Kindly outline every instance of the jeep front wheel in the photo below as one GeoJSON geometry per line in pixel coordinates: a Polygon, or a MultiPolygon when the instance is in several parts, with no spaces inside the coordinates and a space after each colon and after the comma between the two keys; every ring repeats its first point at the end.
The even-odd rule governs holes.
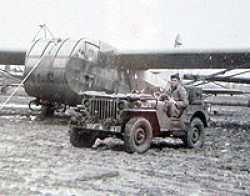
{"type": "Polygon", "coordinates": [[[96,139],[96,134],[94,133],[89,132],[91,131],[81,131],[81,133],[80,134],[80,129],[74,128],[73,127],[70,131],[70,143],[75,147],[91,147],[94,143],[96,139]]]}
{"type": "Polygon", "coordinates": [[[127,123],[125,127],[124,134],[124,138],[125,150],[130,153],[136,152],[139,153],[143,153],[149,149],[152,141],[152,128],[150,123],[147,119],[143,118],[131,118],[127,123]]]}
{"type": "Polygon", "coordinates": [[[204,125],[202,121],[198,118],[194,118],[189,125],[187,130],[186,135],[183,139],[184,144],[189,148],[202,148],[204,144],[205,140],[204,125]]]}

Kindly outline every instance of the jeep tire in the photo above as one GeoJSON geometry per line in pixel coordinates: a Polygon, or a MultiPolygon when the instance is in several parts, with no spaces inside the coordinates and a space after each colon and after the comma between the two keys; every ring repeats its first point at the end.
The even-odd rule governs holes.
{"type": "Polygon", "coordinates": [[[125,150],[130,153],[136,152],[139,153],[143,153],[149,149],[151,144],[153,135],[152,132],[152,128],[150,123],[147,119],[140,117],[136,117],[131,119],[126,123],[124,133],[124,140],[125,150]]]}
{"type": "Polygon", "coordinates": [[[96,138],[96,134],[89,131],[82,131],[82,129],[80,134],[80,129],[74,128],[73,127],[70,131],[70,143],[75,147],[83,147],[87,148],[92,146],[95,142],[96,138]]]}
{"type": "Polygon", "coordinates": [[[205,139],[204,125],[200,118],[193,118],[189,126],[187,126],[187,130],[186,135],[183,139],[184,145],[189,148],[194,148],[198,149],[203,147],[205,139]]]}

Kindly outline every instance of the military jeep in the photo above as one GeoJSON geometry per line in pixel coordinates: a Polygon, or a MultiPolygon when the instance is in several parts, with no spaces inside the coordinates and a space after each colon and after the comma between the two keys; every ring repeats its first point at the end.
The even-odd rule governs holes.
{"type": "Polygon", "coordinates": [[[205,137],[204,128],[208,126],[208,119],[207,108],[202,99],[202,90],[198,88],[188,88],[189,101],[189,105],[182,115],[179,117],[168,117],[164,109],[164,101],[160,101],[152,95],[140,94],[120,94],[110,95],[100,92],[86,92],[83,96],[82,103],[76,107],[71,118],[70,127],[70,141],[73,146],[78,147],[91,147],[97,138],[103,139],[110,136],[116,136],[124,141],[125,150],[130,153],[135,152],[142,153],[148,150],[154,137],[175,137],[180,138],[187,147],[192,148],[200,148],[203,146],[205,137]]]}

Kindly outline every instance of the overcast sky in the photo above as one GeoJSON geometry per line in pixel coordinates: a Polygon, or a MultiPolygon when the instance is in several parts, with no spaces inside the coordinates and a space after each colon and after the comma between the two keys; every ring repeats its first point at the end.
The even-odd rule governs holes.
{"type": "Polygon", "coordinates": [[[246,0],[150,0],[93,0],[89,1],[85,0],[27,0],[23,1],[19,0],[2,0],[0,8],[0,48],[5,47],[27,48],[38,29],[38,25],[45,23],[54,34],[59,37],[70,37],[74,38],[85,37],[105,41],[118,48],[127,49],[140,49],[169,48],[173,47],[175,36],[179,33],[185,47],[191,48],[240,47],[250,47],[250,31],[249,22],[250,14],[249,10],[250,6],[250,1],[246,0]]]}

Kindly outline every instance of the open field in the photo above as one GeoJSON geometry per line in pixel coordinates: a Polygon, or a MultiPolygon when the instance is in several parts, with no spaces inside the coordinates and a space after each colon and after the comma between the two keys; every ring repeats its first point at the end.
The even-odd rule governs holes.
{"type": "MultiPolygon", "coordinates": [[[[144,195],[250,195],[250,124],[249,119],[250,113],[248,108],[237,108],[238,113],[228,113],[222,110],[218,112],[218,116],[212,116],[213,126],[206,130],[206,144],[203,150],[184,149],[181,142],[168,139],[158,139],[154,141],[151,149],[143,155],[135,154],[127,154],[123,149],[123,142],[117,139],[109,138],[95,148],[89,149],[81,149],[72,147],[69,142],[68,129],[68,116],[57,116],[49,119],[39,120],[37,114],[32,113],[25,107],[6,108],[0,112],[0,195],[59,195],[144,195]]],[[[15,96],[11,103],[25,104],[28,100],[15,96]]]]}

